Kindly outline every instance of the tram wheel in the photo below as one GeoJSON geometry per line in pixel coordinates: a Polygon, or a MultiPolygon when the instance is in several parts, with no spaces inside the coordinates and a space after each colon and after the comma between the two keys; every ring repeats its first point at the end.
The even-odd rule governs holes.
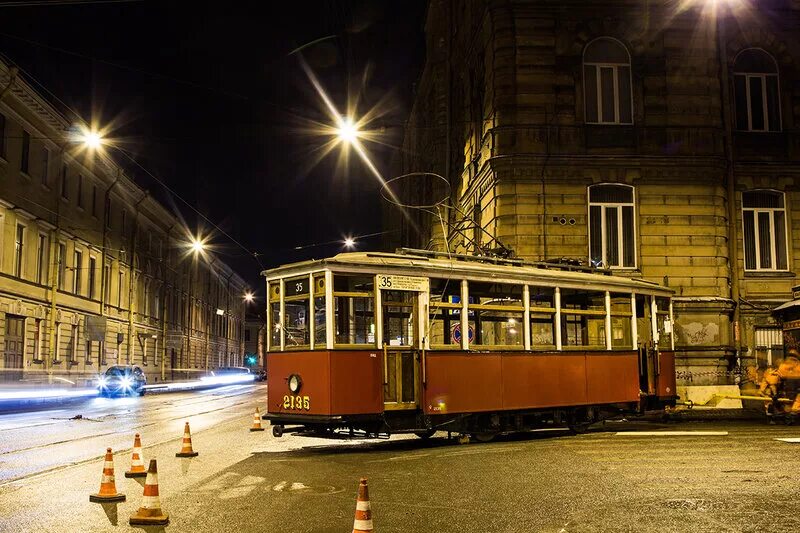
{"type": "Polygon", "coordinates": [[[494,440],[498,434],[498,432],[492,432],[490,431],[488,432],[473,433],[472,436],[475,440],[479,442],[484,443],[490,442],[494,440]]]}
{"type": "Polygon", "coordinates": [[[435,429],[427,429],[429,430],[419,431],[415,431],[414,434],[418,437],[424,440],[428,440],[435,433],[435,429]]]}
{"type": "Polygon", "coordinates": [[[283,426],[279,425],[276,425],[272,427],[272,433],[274,437],[278,438],[282,437],[283,433],[283,426]]]}

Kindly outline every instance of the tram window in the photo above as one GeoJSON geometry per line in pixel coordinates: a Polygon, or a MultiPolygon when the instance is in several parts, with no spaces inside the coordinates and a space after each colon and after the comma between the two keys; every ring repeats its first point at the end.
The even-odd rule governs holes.
{"type": "Polygon", "coordinates": [[[469,282],[469,324],[474,333],[474,338],[470,345],[486,346],[521,347],[523,343],[523,329],[524,307],[522,300],[522,287],[517,285],[491,283],[469,282]]]}
{"type": "Polygon", "coordinates": [[[656,297],[657,319],[658,343],[662,349],[669,349],[671,345],[672,324],[669,322],[670,318],[669,313],[669,298],[656,297]]]}
{"type": "Polygon", "coordinates": [[[555,288],[529,286],[530,304],[530,319],[531,347],[534,349],[551,348],[555,348],[555,302],[554,298],[555,288]]]}
{"type": "Polygon", "coordinates": [[[434,348],[460,348],[460,339],[461,301],[460,296],[461,280],[432,278],[430,283],[429,328],[428,335],[430,346],[434,348]]]}
{"type": "Polygon", "coordinates": [[[632,327],[631,299],[629,294],[611,293],[611,332],[612,348],[632,349],[632,327]]]}
{"type": "Polygon", "coordinates": [[[334,282],[335,323],[336,329],[336,345],[354,345],[375,344],[374,280],[372,276],[358,276],[334,275],[334,282]]]}
{"type": "Polygon", "coordinates": [[[384,343],[394,346],[413,346],[415,342],[415,330],[417,322],[417,292],[403,291],[383,290],[381,298],[383,325],[383,335],[384,343]]]}
{"type": "Polygon", "coordinates": [[[326,347],[327,334],[325,288],[325,279],[324,275],[315,275],[313,287],[314,317],[314,341],[316,350],[326,347]]]}
{"type": "Polygon", "coordinates": [[[562,347],[573,347],[577,346],[589,348],[606,349],[605,328],[605,292],[567,289],[561,289],[561,319],[562,347]]]}
{"type": "Polygon", "coordinates": [[[310,343],[310,293],[309,280],[307,276],[302,278],[290,279],[284,281],[284,322],[285,348],[307,347],[310,343]]]}
{"type": "Polygon", "coordinates": [[[649,343],[652,339],[652,331],[650,301],[650,296],[636,295],[636,307],[637,333],[638,335],[637,344],[641,345],[649,343]]]}
{"type": "Polygon", "coordinates": [[[269,310],[270,320],[270,350],[279,350],[280,348],[281,331],[280,318],[280,282],[269,282],[269,310]]]}

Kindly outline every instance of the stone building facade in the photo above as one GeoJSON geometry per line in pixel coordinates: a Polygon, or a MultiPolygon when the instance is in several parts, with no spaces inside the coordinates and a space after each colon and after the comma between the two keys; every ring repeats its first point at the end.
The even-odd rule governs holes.
{"type": "Polygon", "coordinates": [[[245,281],[217,258],[190,253],[188,232],[174,215],[134,182],[113,159],[113,148],[88,149],[75,141],[75,125],[38,93],[12,68],[0,63],[0,344],[5,348],[0,363],[0,380],[36,383],[55,380],[83,384],[113,364],[140,364],[151,382],[192,377],[220,365],[242,364],[245,281]]]}
{"type": "Polygon", "coordinates": [[[781,334],[769,311],[790,298],[800,264],[800,195],[797,185],[800,162],[800,2],[787,0],[685,1],[474,0],[468,1],[430,0],[426,22],[427,57],[391,176],[423,171],[446,176],[449,188],[439,179],[418,180],[399,190],[405,203],[425,205],[447,197],[442,220],[412,209],[406,219],[394,208],[386,212],[387,225],[400,228],[389,247],[401,245],[444,250],[444,221],[450,251],[482,253],[507,247],[526,260],[573,258],[628,276],[659,282],[675,290],[677,372],[684,384],[726,384],[746,376],[745,368],[763,367],[780,356],[781,334]]]}

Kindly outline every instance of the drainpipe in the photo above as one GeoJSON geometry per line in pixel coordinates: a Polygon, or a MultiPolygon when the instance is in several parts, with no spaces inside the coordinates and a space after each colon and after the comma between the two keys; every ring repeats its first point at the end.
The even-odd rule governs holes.
{"type": "Polygon", "coordinates": [[[136,312],[135,291],[136,254],[135,252],[138,233],[138,224],[139,208],[141,204],[149,195],[149,191],[144,191],[142,196],[136,203],[134,207],[133,231],[131,237],[131,270],[129,278],[129,304],[128,337],[127,364],[132,364],[134,359],[135,352],[133,342],[135,331],[134,317],[136,312]]]}
{"type": "Polygon", "coordinates": [[[717,15],[717,50],[720,70],[721,90],[722,116],[724,132],[724,141],[726,168],[726,191],[728,227],[728,249],[729,257],[731,298],[733,302],[732,333],[734,344],[734,354],[736,367],[740,366],[740,353],[741,345],[739,324],[740,320],[740,284],[738,266],[738,238],[736,226],[736,205],[732,126],[729,77],[727,63],[725,28],[723,6],[719,5],[720,10],[717,15]]]}

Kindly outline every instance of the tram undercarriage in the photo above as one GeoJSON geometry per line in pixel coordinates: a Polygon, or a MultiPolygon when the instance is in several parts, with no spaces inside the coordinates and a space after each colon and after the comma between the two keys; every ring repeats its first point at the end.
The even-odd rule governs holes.
{"type": "Polygon", "coordinates": [[[448,414],[428,416],[420,412],[388,411],[382,415],[318,417],[311,421],[308,416],[288,417],[264,417],[273,423],[273,436],[280,437],[286,432],[303,435],[331,437],[335,436],[367,438],[387,438],[394,434],[412,433],[422,438],[428,438],[438,431],[471,436],[480,441],[492,440],[496,435],[546,429],[565,428],[577,433],[583,433],[593,424],[616,417],[641,414],[644,404],[630,403],[605,405],[565,407],[557,409],[548,409],[507,412],[448,414]]]}

